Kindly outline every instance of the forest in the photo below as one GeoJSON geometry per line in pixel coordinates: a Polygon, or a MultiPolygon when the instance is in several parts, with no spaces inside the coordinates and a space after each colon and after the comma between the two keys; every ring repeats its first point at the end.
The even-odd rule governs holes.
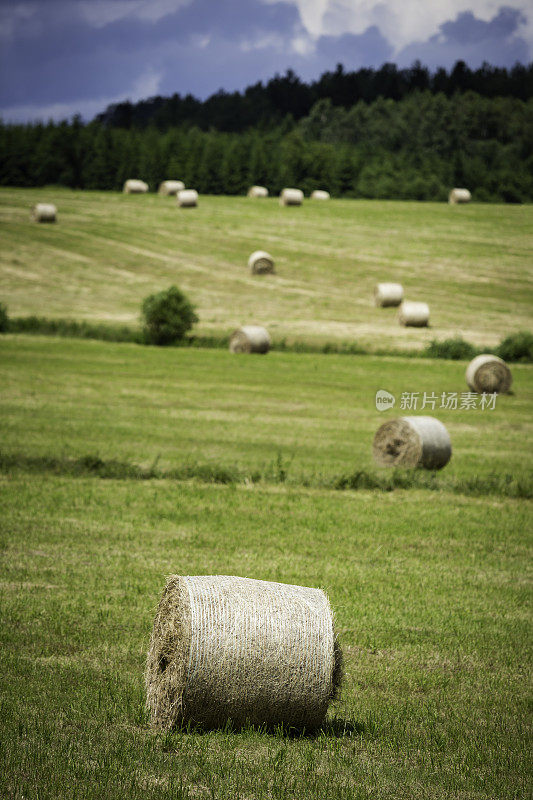
{"type": "Polygon", "coordinates": [[[163,179],[177,178],[204,194],[243,194],[251,183],[265,184],[274,195],[284,186],[295,185],[308,192],[316,188],[328,189],[333,196],[417,200],[443,200],[452,186],[467,186],[477,202],[533,202],[533,65],[501,69],[486,65],[473,72],[461,61],[449,72],[443,69],[432,73],[417,62],[407,71],[386,63],[378,70],[344,71],[342,65],[308,85],[291,72],[232,94],[220,92],[202,102],[190,96],[155,97],[135,104],[127,102],[111,106],[87,124],[76,116],[71,121],[25,124],[0,124],[0,185],[23,186],[62,185],[74,188],[120,190],[125,179],[135,176],[147,181],[153,191],[163,179]]]}

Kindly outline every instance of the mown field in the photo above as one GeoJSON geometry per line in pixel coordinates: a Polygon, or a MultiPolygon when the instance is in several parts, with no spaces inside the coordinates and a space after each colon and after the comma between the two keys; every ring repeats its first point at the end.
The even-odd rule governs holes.
{"type": "MultiPolygon", "coordinates": [[[[442,409],[441,395],[466,393],[465,362],[389,356],[272,352],[265,356],[235,356],[221,349],[166,348],[13,334],[0,335],[0,796],[15,800],[124,800],[271,800],[275,798],[517,800],[531,795],[531,555],[531,423],[533,368],[513,363],[513,394],[497,397],[495,409],[442,409]],[[144,710],[143,669],[153,617],[167,574],[236,574],[326,589],[335,613],[346,665],[343,689],[318,734],[259,730],[153,733],[144,710]],[[445,422],[452,440],[453,460],[437,474],[377,469],[372,460],[371,442],[379,423],[403,413],[430,413],[445,422]],[[374,406],[378,388],[395,394],[396,408],[380,413],[374,406]],[[416,410],[401,410],[402,394],[420,392],[416,410]],[[435,407],[422,408],[423,393],[436,396],[435,407]]],[[[170,199],[50,190],[2,190],[1,297],[11,313],[135,323],[142,297],[175,282],[198,304],[202,331],[225,333],[239,322],[265,322],[280,339],[375,342],[392,351],[459,332],[470,341],[493,343],[527,323],[531,208],[334,201],[325,208],[280,209],[273,200],[261,206],[239,198],[203,198],[197,211],[179,212],[170,199]],[[434,313],[430,331],[400,330],[393,310],[377,311],[372,304],[372,287],[385,269],[412,289],[423,284],[434,313]],[[274,252],[279,275],[254,280],[246,271],[246,255],[260,245],[274,252]],[[58,203],[60,220],[56,226],[30,225],[27,207],[45,196],[58,203]]]]}
{"type": "Polygon", "coordinates": [[[45,189],[1,189],[0,194],[0,299],[13,315],[39,314],[44,316],[122,323],[137,323],[141,301],[147,294],[175,283],[188,294],[199,310],[198,334],[226,334],[242,323],[253,322],[266,325],[276,340],[322,342],[354,342],[376,349],[420,348],[432,338],[442,339],[459,334],[476,345],[495,345],[507,334],[530,326],[532,292],[533,207],[486,205],[453,206],[432,203],[338,200],[323,203],[306,200],[303,207],[280,208],[275,197],[260,202],[236,197],[201,197],[198,209],[178,210],[174,199],[153,195],[129,196],[108,192],[78,192],[52,187],[45,189]],[[373,304],[373,289],[376,281],[401,281],[409,298],[430,303],[431,329],[401,329],[395,309],[377,310],[373,304]],[[277,275],[252,277],[246,267],[249,254],[256,249],[267,249],[275,258],[277,275]],[[57,225],[36,225],[28,220],[31,204],[47,199],[58,206],[57,225]]]}

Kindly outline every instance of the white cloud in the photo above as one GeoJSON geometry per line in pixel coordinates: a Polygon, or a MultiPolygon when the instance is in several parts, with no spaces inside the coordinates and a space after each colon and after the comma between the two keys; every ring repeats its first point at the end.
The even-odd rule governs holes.
{"type": "Polygon", "coordinates": [[[84,17],[88,22],[96,27],[103,27],[108,24],[129,16],[150,22],[156,22],[192,2],[192,0],[80,0],[80,8],[84,17]]]}
{"type": "MultiPolygon", "coordinates": [[[[313,37],[324,35],[340,35],[345,33],[362,34],[371,26],[376,25],[393,46],[396,52],[415,41],[424,41],[438,33],[440,24],[455,18],[461,12],[470,11],[479,19],[487,22],[494,17],[502,6],[510,5],[526,11],[526,5],[531,0],[519,0],[516,4],[511,0],[377,0],[304,0],[290,0],[298,7],[304,26],[313,37]]],[[[533,46],[533,12],[528,21],[518,32],[533,46]]],[[[276,0],[266,0],[266,2],[276,2],[276,0]]]]}

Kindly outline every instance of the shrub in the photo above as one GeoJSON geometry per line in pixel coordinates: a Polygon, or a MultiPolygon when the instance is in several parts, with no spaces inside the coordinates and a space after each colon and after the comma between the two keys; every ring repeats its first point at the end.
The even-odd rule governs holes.
{"type": "Polygon", "coordinates": [[[144,326],[143,332],[147,343],[158,345],[168,345],[181,340],[192,326],[198,319],[193,307],[185,295],[177,287],[173,286],[168,289],[146,297],[142,304],[142,315],[144,326]]]}
{"type": "Polygon", "coordinates": [[[450,360],[472,359],[478,352],[474,346],[459,336],[441,341],[434,340],[424,349],[424,355],[433,358],[452,359],[450,360]]]}
{"type": "Polygon", "coordinates": [[[533,362],[533,333],[526,331],[520,331],[510,335],[503,339],[496,350],[496,354],[505,361],[510,362],[533,362]]]}
{"type": "Polygon", "coordinates": [[[7,311],[7,307],[4,304],[0,303],[0,333],[8,331],[9,327],[9,320],[7,311]]]}

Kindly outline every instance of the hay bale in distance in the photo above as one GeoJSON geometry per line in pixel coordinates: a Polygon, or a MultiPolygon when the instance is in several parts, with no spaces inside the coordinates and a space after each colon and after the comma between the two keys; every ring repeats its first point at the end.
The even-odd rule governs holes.
{"type": "Polygon", "coordinates": [[[269,193],[267,188],[262,186],[255,185],[248,188],[247,196],[251,198],[264,198],[268,197],[269,193]]]}
{"type": "Polygon", "coordinates": [[[331,196],[329,192],[324,190],[315,190],[311,193],[310,198],[316,200],[329,200],[331,196]]]}
{"type": "Polygon", "coordinates": [[[191,189],[185,189],[178,192],[177,197],[177,202],[179,207],[187,208],[194,207],[198,206],[198,191],[191,189]]]}
{"type": "Polygon", "coordinates": [[[302,204],[304,197],[303,193],[300,189],[290,188],[284,188],[280,194],[279,200],[280,205],[285,206],[298,206],[302,204]]]}
{"type": "Polygon", "coordinates": [[[450,191],[449,196],[449,204],[458,204],[467,203],[471,201],[471,194],[469,190],[464,188],[455,188],[450,191]]]}
{"type": "Polygon", "coordinates": [[[57,209],[55,205],[50,203],[36,203],[31,210],[31,219],[36,222],[49,223],[57,221],[57,209]]]}
{"type": "Polygon", "coordinates": [[[512,375],[510,370],[506,363],[500,358],[494,355],[488,354],[483,354],[474,358],[469,364],[466,370],[466,381],[470,389],[475,392],[482,393],[505,393],[509,392],[512,382],[512,375]]]}
{"type": "Polygon", "coordinates": [[[381,466],[406,467],[417,467],[433,470],[441,469],[449,462],[452,452],[451,441],[446,427],[436,418],[429,416],[414,416],[397,418],[386,422],[377,430],[373,443],[373,455],[376,462],[381,466]]]}
{"type": "Polygon", "coordinates": [[[166,180],[161,182],[159,186],[158,193],[162,195],[169,196],[177,195],[178,192],[185,189],[185,185],[182,181],[176,180],[166,180]]]}
{"type": "Polygon", "coordinates": [[[128,194],[147,193],[149,188],[147,183],[141,180],[137,179],[129,179],[125,181],[123,188],[123,192],[128,194]]]}
{"type": "Polygon", "coordinates": [[[421,302],[403,301],[400,307],[399,316],[399,321],[401,325],[415,327],[427,327],[429,323],[429,308],[428,304],[421,302]]]}
{"type": "Polygon", "coordinates": [[[173,576],[168,580],[155,617],[146,665],[146,703],[153,727],[167,730],[188,723],[210,728],[222,727],[229,719],[237,726],[245,723],[316,728],[323,722],[330,701],[334,698],[341,680],[341,653],[335,637],[332,613],[327,596],[317,589],[230,576],[173,576]]]}
{"type": "Polygon", "coordinates": [[[374,290],[375,305],[379,307],[390,307],[399,306],[403,299],[403,288],[401,284],[395,283],[378,283],[374,290]]]}
{"type": "Polygon", "coordinates": [[[269,350],[271,345],[271,341],[269,333],[264,327],[255,325],[245,325],[235,330],[230,338],[229,347],[230,352],[235,353],[251,353],[266,354],[269,350]]]}
{"type": "Polygon", "coordinates": [[[265,251],[255,251],[250,256],[248,260],[248,266],[253,274],[265,274],[274,272],[274,261],[271,255],[265,251]]]}

